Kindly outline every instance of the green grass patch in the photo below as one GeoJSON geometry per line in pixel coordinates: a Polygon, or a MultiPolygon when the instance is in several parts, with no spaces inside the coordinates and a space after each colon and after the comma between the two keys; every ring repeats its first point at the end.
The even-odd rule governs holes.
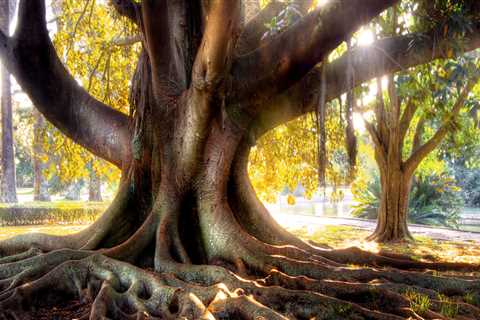
{"type": "Polygon", "coordinates": [[[405,298],[409,300],[410,302],[410,306],[413,311],[419,314],[423,314],[429,310],[431,303],[430,299],[427,295],[421,294],[413,290],[408,289],[404,294],[405,298]]]}
{"type": "Polygon", "coordinates": [[[448,241],[432,239],[426,236],[415,236],[415,242],[410,242],[387,244],[380,244],[364,240],[371,232],[351,226],[321,226],[317,228],[310,228],[290,229],[291,232],[306,241],[312,241],[319,244],[325,244],[333,248],[345,248],[355,246],[375,253],[382,252],[401,254],[407,255],[413,259],[432,262],[446,261],[453,262],[457,262],[480,263],[480,247],[477,242],[465,241],[448,241]]]}
{"type": "Polygon", "coordinates": [[[446,296],[442,294],[438,294],[438,298],[441,304],[440,309],[440,313],[444,316],[448,318],[455,318],[458,314],[459,310],[459,306],[457,302],[446,296]]]}

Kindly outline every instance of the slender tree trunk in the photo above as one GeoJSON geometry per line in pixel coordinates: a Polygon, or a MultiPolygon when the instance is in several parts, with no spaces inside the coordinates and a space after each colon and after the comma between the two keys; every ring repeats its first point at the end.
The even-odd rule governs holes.
{"type": "MultiPolygon", "coordinates": [[[[2,66],[1,73],[1,90],[2,88],[1,105],[2,131],[2,166],[1,189],[1,195],[2,201],[10,203],[17,202],[15,170],[13,139],[12,112],[12,103],[11,90],[10,73],[2,66]]],[[[4,0],[0,6],[0,28],[7,33],[9,33],[10,18],[13,5],[12,1],[8,0],[4,0]]]]}
{"type": "Polygon", "coordinates": [[[42,159],[45,155],[43,144],[44,134],[45,136],[46,124],[44,118],[35,108],[33,109],[34,121],[34,130],[33,153],[33,159],[34,181],[34,201],[51,201],[50,196],[48,193],[48,183],[44,176],[44,171],[46,164],[42,159]]]}
{"type": "Polygon", "coordinates": [[[375,232],[369,237],[379,242],[385,242],[400,241],[412,238],[407,226],[409,195],[412,181],[412,177],[407,175],[397,168],[387,168],[382,169],[381,178],[381,187],[382,193],[379,205],[377,226],[375,232]]]}
{"type": "Polygon", "coordinates": [[[94,167],[92,163],[94,161],[92,161],[90,166],[89,179],[89,199],[87,200],[94,202],[98,202],[103,201],[101,191],[101,180],[94,167]]]}

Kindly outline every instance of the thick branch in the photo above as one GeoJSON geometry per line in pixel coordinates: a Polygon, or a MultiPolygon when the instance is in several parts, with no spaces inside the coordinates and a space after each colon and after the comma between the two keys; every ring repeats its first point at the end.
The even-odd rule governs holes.
{"type": "Polygon", "coordinates": [[[142,21],[141,26],[145,48],[148,53],[151,64],[153,83],[153,90],[155,97],[160,104],[164,104],[165,97],[178,95],[190,86],[192,67],[202,30],[203,10],[201,6],[201,1],[169,1],[143,0],[141,8],[142,21]]]}
{"type": "Polygon", "coordinates": [[[113,5],[119,14],[130,19],[133,23],[138,23],[138,14],[140,11],[140,5],[136,3],[132,0],[111,0],[112,5],[113,5]]]}
{"type": "MultiPolygon", "coordinates": [[[[357,86],[376,77],[410,68],[414,66],[424,64],[436,59],[448,58],[448,49],[457,44],[460,39],[449,37],[441,37],[433,32],[422,34],[416,33],[379,40],[367,47],[359,47],[328,64],[326,72],[328,85],[327,102],[346,92],[349,88],[345,71],[348,65],[348,55],[352,56],[353,67],[356,75],[354,86],[357,86]]],[[[301,115],[315,110],[320,84],[320,71],[316,68],[293,87],[286,92],[277,96],[258,107],[245,106],[246,111],[252,115],[256,115],[253,123],[249,123],[254,129],[257,137],[280,124],[291,120],[301,115]]],[[[462,41],[463,50],[467,52],[480,47],[480,25],[476,25],[472,32],[466,34],[462,41]]]]}
{"type": "Polygon", "coordinates": [[[436,133],[424,144],[415,151],[409,158],[405,163],[405,168],[406,172],[412,174],[417,167],[423,159],[439,145],[448,132],[452,121],[454,121],[463,106],[466,99],[478,80],[478,76],[471,78],[465,87],[460,94],[455,103],[447,119],[443,123],[436,133]]]}
{"type": "Polygon", "coordinates": [[[250,98],[254,95],[261,99],[267,99],[283,91],[299,80],[307,73],[329,53],[339,45],[354,31],[397,1],[393,0],[384,1],[370,0],[355,2],[344,0],[331,1],[326,5],[315,10],[284,32],[280,34],[268,43],[249,54],[238,58],[234,63],[235,93],[238,97],[246,97],[250,98]]]}
{"type": "Polygon", "coordinates": [[[30,98],[38,110],[54,125],[66,135],[96,155],[120,167],[122,162],[129,159],[130,149],[130,140],[128,126],[128,117],[95,99],[87,93],[67,71],[59,59],[49,38],[45,23],[45,8],[44,1],[24,0],[20,2],[18,27],[13,38],[7,40],[4,34],[0,35],[0,41],[7,44],[6,48],[2,45],[0,51],[3,62],[30,98]]]}
{"type": "Polygon", "coordinates": [[[208,14],[207,23],[199,51],[195,60],[192,78],[193,86],[197,89],[211,91],[223,80],[231,65],[233,50],[236,44],[236,33],[239,27],[241,7],[240,8],[241,1],[237,0],[225,1],[217,0],[211,2],[208,14]]]}
{"type": "Polygon", "coordinates": [[[285,8],[285,4],[281,2],[274,0],[269,3],[263,10],[250,21],[247,24],[244,28],[239,38],[237,47],[236,52],[239,56],[250,52],[258,48],[262,40],[263,35],[268,31],[267,24],[275,17],[285,8]]]}

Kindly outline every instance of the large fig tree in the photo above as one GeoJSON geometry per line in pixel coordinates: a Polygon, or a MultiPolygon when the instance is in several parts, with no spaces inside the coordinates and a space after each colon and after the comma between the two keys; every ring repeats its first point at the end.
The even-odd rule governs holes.
{"type": "MultiPolygon", "coordinates": [[[[24,0],[20,3],[17,29],[12,37],[0,33],[0,54],[4,63],[42,114],[64,133],[96,155],[120,167],[123,172],[118,192],[111,206],[94,224],[78,234],[60,237],[37,234],[19,236],[0,243],[0,313],[7,318],[40,318],[46,308],[57,307],[49,313],[72,314],[66,318],[115,319],[286,319],[400,319],[417,316],[401,293],[412,286],[433,298],[437,290],[447,295],[479,294],[480,282],[467,277],[452,278],[418,272],[425,269],[446,270],[450,269],[479,270],[479,265],[416,262],[407,257],[367,253],[356,248],[333,250],[312,246],[291,235],[275,222],[255,195],[247,174],[248,151],[255,139],[276,126],[316,108],[321,79],[327,82],[326,101],[334,99],[353,86],[383,74],[443,57],[442,47],[452,40],[440,33],[410,34],[378,40],[372,47],[353,50],[326,66],[320,78],[316,66],[357,29],[397,2],[393,0],[333,0],[307,13],[310,1],[299,1],[305,16],[281,32],[265,36],[267,23],[282,11],[286,3],[273,1],[248,23],[244,22],[241,0],[113,0],[112,5],[119,13],[137,24],[143,47],[131,85],[130,116],[120,113],[90,96],[63,66],[52,45],[45,24],[45,0],[24,0]],[[355,81],[345,81],[347,60],[355,70],[355,81]],[[365,265],[361,268],[352,268],[350,264],[365,265]]],[[[466,50],[478,47],[480,23],[476,23],[463,38],[466,50]]],[[[478,308],[463,302],[462,313],[473,318],[480,317],[478,308]]],[[[423,317],[436,318],[437,312],[427,310],[423,317]]],[[[440,304],[431,303],[431,310],[440,309],[440,304]]]]}

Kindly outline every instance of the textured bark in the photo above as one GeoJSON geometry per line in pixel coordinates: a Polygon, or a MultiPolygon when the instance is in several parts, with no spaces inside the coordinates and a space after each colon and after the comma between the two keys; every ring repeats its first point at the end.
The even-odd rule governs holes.
{"type": "Polygon", "coordinates": [[[377,227],[373,234],[368,238],[380,242],[401,241],[405,239],[413,239],[408,229],[407,223],[409,195],[412,181],[412,176],[407,175],[397,166],[387,166],[381,170],[381,181],[382,193],[379,205],[377,227]]]}
{"type": "MultiPolygon", "coordinates": [[[[413,287],[435,298],[437,291],[453,296],[479,290],[480,284],[476,279],[446,277],[419,272],[424,269],[478,271],[477,265],[417,262],[402,255],[377,255],[352,248],[333,250],[313,246],[293,236],[276,223],[256,196],[248,178],[247,167],[251,136],[244,121],[251,115],[242,112],[253,106],[238,88],[245,79],[250,86],[258,80],[258,74],[243,73],[238,77],[240,61],[258,64],[268,58],[258,54],[279,45],[279,39],[269,38],[270,45],[251,55],[237,56],[244,43],[236,38],[259,39],[246,33],[262,14],[250,21],[241,33],[241,1],[113,1],[116,10],[137,22],[142,36],[143,48],[132,83],[130,118],[108,109],[76,85],[59,62],[43,27],[45,7],[42,0],[22,0],[20,10],[19,29],[11,39],[0,33],[0,53],[2,57],[42,113],[62,130],[101,157],[122,166],[122,177],[118,193],[108,210],[91,226],[79,233],[68,236],[28,234],[0,242],[0,316],[7,318],[45,318],[46,309],[70,318],[91,319],[313,319],[391,319],[418,318],[400,292],[413,287]],[[60,96],[53,100],[52,83],[60,96]],[[361,268],[351,268],[347,264],[369,265],[361,268]],[[396,267],[404,270],[380,269],[380,267],[396,267]]],[[[346,27],[334,31],[322,29],[335,22],[328,12],[315,12],[300,23],[317,33],[306,46],[315,50],[313,55],[293,41],[299,29],[284,33],[296,62],[260,78],[279,82],[287,73],[301,79],[336,43],[344,41],[356,26],[373,18],[395,1],[372,1],[350,4],[355,8],[362,7],[359,14],[343,1],[331,1],[332,14],[341,13],[350,20],[346,27]],[[319,16],[328,18],[325,26],[314,18],[319,16]],[[303,54],[306,64],[298,69],[303,54]],[[328,37],[328,47],[320,45],[328,37]]],[[[462,314],[473,319],[480,315],[478,308],[465,302],[462,314]]],[[[259,101],[283,87],[279,85],[267,93],[251,92],[251,101],[259,101]]],[[[436,319],[440,307],[436,303],[422,317],[436,319]]],[[[282,48],[282,56],[289,52],[282,48]]]]}
{"type": "Polygon", "coordinates": [[[33,111],[34,124],[33,131],[34,129],[33,148],[33,160],[34,182],[34,201],[50,201],[50,196],[48,192],[48,182],[44,175],[44,170],[46,169],[47,163],[43,160],[47,156],[44,150],[44,143],[43,138],[46,135],[47,125],[44,118],[42,114],[35,109],[33,111]]]}
{"type": "MultiPolygon", "coordinates": [[[[1,201],[10,203],[17,202],[15,169],[13,136],[12,115],[12,102],[11,89],[10,74],[6,68],[2,66],[1,73],[1,84],[2,94],[1,98],[2,140],[2,155],[1,186],[1,201]]],[[[0,6],[0,29],[8,34],[10,28],[11,14],[14,10],[15,2],[10,0],[4,0],[0,6]]]]}

